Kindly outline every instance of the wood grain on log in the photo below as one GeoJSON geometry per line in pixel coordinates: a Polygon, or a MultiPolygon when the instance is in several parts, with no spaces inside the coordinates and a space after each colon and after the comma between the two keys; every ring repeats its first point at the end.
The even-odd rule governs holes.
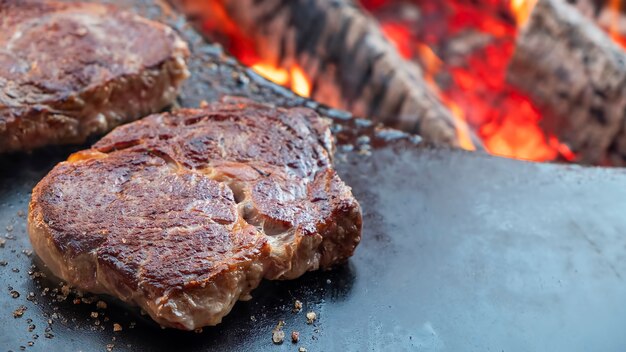
{"type": "Polygon", "coordinates": [[[626,53],[597,26],[573,7],[560,0],[539,0],[517,40],[517,46],[510,65],[507,77],[512,84],[522,89],[531,97],[543,114],[542,123],[545,131],[555,135],[578,155],[579,162],[593,164],[610,163],[618,165],[626,165],[626,53]]]}
{"type": "MultiPolygon", "coordinates": [[[[376,21],[350,0],[323,1],[319,0],[294,0],[290,1],[274,0],[220,0],[229,16],[256,44],[256,50],[262,58],[282,67],[296,64],[303,69],[312,82],[312,99],[333,107],[348,110],[356,115],[371,118],[375,121],[407,131],[420,134],[426,141],[436,145],[458,146],[456,123],[451,113],[434,92],[429,89],[418,66],[403,59],[392,44],[385,38],[376,21]]],[[[171,0],[194,18],[204,21],[211,15],[206,0],[171,0]]],[[[472,135],[473,142],[480,147],[480,141],[472,135]]]]}

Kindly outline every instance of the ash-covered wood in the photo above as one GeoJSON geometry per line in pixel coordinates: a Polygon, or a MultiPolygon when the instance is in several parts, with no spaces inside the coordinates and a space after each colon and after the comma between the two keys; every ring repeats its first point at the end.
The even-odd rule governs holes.
{"type": "MultiPolygon", "coordinates": [[[[230,18],[248,36],[252,37],[259,55],[278,66],[287,67],[296,64],[303,69],[312,82],[312,98],[327,105],[348,110],[358,116],[366,117],[406,131],[418,133],[427,141],[437,145],[459,146],[456,123],[451,113],[427,85],[418,66],[403,59],[392,44],[385,38],[376,21],[350,0],[327,1],[317,0],[295,0],[291,1],[269,0],[258,1],[248,0],[222,0],[223,7],[230,18]]],[[[213,7],[203,0],[171,0],[201,23],[210,18],[213,7]]],[[[474,137],[474,143],[479,145],[478,140],[474,137]]]]}
{"type": "Polygon", "coordinates": [[[555,135],[578,155],[579,162],[592,164],[609,163],[620,165],[626,164],[626,53],[609,38],[607,34],[573,7],[559,0],[539,0],[525,26],[521,31],[507,77],[510,82],[528,93],[544,115],[542,123],[545,131],[555,135]]]}
{"type": "Polygon", "coordinates": [[[622,4],[622,2],[618,0],[619,6],[616,7],[612,4],[616,1],[610,0],[568,0],[566,1],[580,10],[582,14],[590,18],[603,28],[606,30],[613,31],[617,34],[626,37],[626,4],[622,4]]]}

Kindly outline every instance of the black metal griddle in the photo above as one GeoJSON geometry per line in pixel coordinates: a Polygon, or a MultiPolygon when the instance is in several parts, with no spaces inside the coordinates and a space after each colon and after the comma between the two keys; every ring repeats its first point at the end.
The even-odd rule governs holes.
{"type": "Polygon", "coordinates": [[[626,216],[626,174],[623,170],[529,163],[458,151],[423,148],[417,138],[377,128],[320,106],[271,85],[221,56],[219,49],[206,44],[176,15],[164,15],[164,7],[141,0],[126,4],[142,14],[171,23],[192,43],[193,55],[190,65],[193,76],[184,88],[178,104],[195,107],[201,100],[213,101],[223,94],[239,94],[260,101],[309,106],[336,120],[334,129],[339,145],[335,164],[342,178],[352,187],[364,210],[364,237],[354,257],[346,264],[327,272],[314,272],[289,282],[264,282],[247,302],[239,302],[221,325],[197,333],[162,329],[134,309],[103,296],[109,307],[99,310],[94,303],[73,304],[74,295],[60,302],[51,293],[58,283],[45,278],[34,279],[28,272],[37,271],[26,232],[26,213],[31,188],[57,163],[84,146],[50,148],[30,154],[18,154],[0,157],[0,238],[7,240],[0,253],[0,350],[55,351],[235,351],[295,351],[301,346],[317,351],[623,351],[626,341],[623,331],[626,321],[626,216]],[[285,332],[300,331],[300,343],[273,345],[270,332],[280,319],[286,321],[285,332]],[[294,315],[291,310],[295,298],[304,303],[303,311],[294,315]],[[319,320],[307,326],[305,312],[316,311],[319,320]],[[22,317],[13,318],[13,311],[22,305],[27,308],[22,317]],[[113,323],[121,324],[123,331],[113,332],[113,323]],[[21,294],[13,299],[9,287],[21,294]],[[98,318],[91,318],[91,312],[99,312],[98,318]]]}

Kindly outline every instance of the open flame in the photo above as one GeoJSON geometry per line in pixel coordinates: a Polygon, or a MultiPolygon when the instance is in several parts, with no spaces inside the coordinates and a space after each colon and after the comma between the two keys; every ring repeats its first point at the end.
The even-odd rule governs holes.
{"type": "Polygon", "coordinates": [[[309,80],[301,69],[297,65],[293,65],[289,70],[285,68],[277,67],[271,64],[262,62],[258,62],[251,65],[251,68],[262,76],[271,81],[289,88],[297,94],[304,97],[309,97],[311,92],[311,86],[309,80]]]}

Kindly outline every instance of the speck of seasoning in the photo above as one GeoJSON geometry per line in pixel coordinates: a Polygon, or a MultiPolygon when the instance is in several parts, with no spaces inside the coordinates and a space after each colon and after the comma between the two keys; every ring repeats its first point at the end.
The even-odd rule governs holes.
{"type": "Polygon", "coordinates": [[[8,265],[8,262],[3,260],[4,261],[0,261],[0,266],[4,266],[3,267],[8,265]]]}
{"type": "Polygon", "coordinates": [[[13,267],[12,272],[17,273],[21,272],[20,271],[18,268],[14,268],[13,267]]]}
{"type": "Polygon", "coordinates": [[[35,340],[39,338],[39,335],[37,334],[33,334],[32,338],[33,336],[33,340],[34,338],[35,340]]]}
{"type": "Polygon", "coordinates": [[[17,291],[14,290],[10,292],[11,297],[15,299],[20,297],[20,293],[17,291]]]}
{"type": "Polygon", "coordinates": [[[19,346],[19,349],[23,351],[26,350],[26,346],[19,346]]]}
{"type": "Polygon", "coordinates": [[[306,314],[307,324],[312,324],[317,318],[316,313],[314,312],[309,312],[306,314]]]}
{"type": "Polygon", "coordinates": [[[327,284],[331,284],[333,282],[329,279],[327,279],[326,282],[327,284]]]}
{"type": "Polygon", "coordinates": [[[307,352],[307,349],[304,347],[299,347],[298,352],[307,352]]]}
{"type": "Polygon", "coordinates": [[[272,331],[272,340],[274,344],[282,344],[284,340],[285,336],[285,332],[282,329],[285,324],[284,321],[280,320],[276,326],[272,331]]]}
{"type": "Polygon", "coordinates": [[[77,305],[81,303],[81,299],[80,298],[76,298],[74,299],[73,300],[73,304],[77,305]]]}
{"type": "Polygon", "coordinates": [[[28,327],[28,332],[33,332],[35,330],[36,326],[34,324],[30,324],[28,327]]]}
{"type": "Polygon", "coordinates": [[[106,347],[107,352],[111,352],[113,349],[115,345],[113,344],[107,344],[106,347]]]}
{"type": "Polygon", "coordinates": [[[91,312],[90,315],[92,318],[98,318],[99,313],[97,312],[91,312]]]}
{"type": "Polygon", "coordinates": [[[297,331],[292,331],[291,333],[291,337],[292,343],[297,343],[299,340],[299,332],[297,331]]]}
{"type": "Polygon", "coordinates": [[[28,341],[27,344],[28,346],[32,347],[34,344],[34,342],[32,341],[28,341]]]}
{"type": "Polygon", "coordinates": [[[33,253],[33,251],[31,250],[22,250],[22,253],[28,257],[30,257],[33,253]]]}
{"type": "Polygon", "coordinates": [[[18,307],[13,313],[14,318],[18,318],[23,316],[24,313],[27,309],[28,308],[22,305],[18,307]]]}
{"type": "Polygon", "coordinates": [[[293,309],[292,310],[293,313],[296,313],[302,310],[302,306],[303,306],[301,301],[297,300],[295,300],[293,309]]]}
{"type": "MultiPolygon", "coordinates": [[[[113,331],[116,332],[122,331],[122,329],[123,329],[121,325],[117,323],[114,323],[113,326],[113,331]]],[[[200,329],[200,333],[202,330],[203,329],[200,329]]]]}
{"type": "Polygon", "coordinates": [[[0,248],[3,248],[5,246],[6,242],[6,240],[4,239],[0,239],[0,248]]]}
{"type": "Polygon", "coordinates": [[[17,212],[17,216],[19,217],[23,217],[25,216],[25,212],[22,210],[18,210],[17,212]]]}
{"type": "Polygon", "coordinates": [[[96,298],[94,297],[83,297],[82,300],[83,303],[87,304],[91,304],[95,302],[96,300],[96,298]]]}
{"type": "Polygon", "coordinates": [[[61,292],[64,296],[68,296],[70,293],[70,287],[67,285],[63,285],[61,288],[61,292]]]}
{"type": "Polygon", "coordinates": [[[203,332],[203,328],[196,328],[194,331],[194,333],[199,334],[203,332]]]}
{"type": "Polygon", "coordinates": [[[54,335],[52,333],[48,332],[47,331],[44,335],[44,337],[50,339],[54,337],[54,335]]]}
{"type": "Polygon", "coordinates": [[[250,318],[251,321],[256,322],[257,320],[255,316],[253,315],[251,315],[250,318]]]}
{"type": "Polygon", "coordinates": [[[8,232],[12,232],[14,228],[13,225],[10,224],[6,226],[6,231],[8,232]]]}
{"type": "Polygon", "coordinates": [[[101,300],[100,300],[96,303],[96,307],[99,309],[106,309],[107,307],[107,306],[106,302],[105,302],[101,300]]]}

